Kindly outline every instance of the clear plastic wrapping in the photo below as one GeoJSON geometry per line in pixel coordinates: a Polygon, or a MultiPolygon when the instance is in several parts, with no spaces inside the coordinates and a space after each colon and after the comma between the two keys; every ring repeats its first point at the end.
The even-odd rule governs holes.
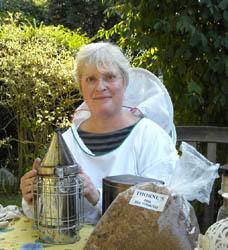
{"type": "Polygon", "coordinates": [[[172,196],[170,192],[166,187],[158,186],[152,183],[145,183],[134,186],[118,195],[96,226],[85,247],[85,250],[106,249],[112,249],[121,250],[125,249],[134,250],[148,249],[165,250],[169,249],[172,250],[184,249],[189,250],[194,248],[195,246],[199,231],[197,222],[193,208],[189,205],[183,197],[177,196],[172,196]],[[145,190],[149,192],[154,192],[160,194],[166,195],[168,198],[163,211],[161,212],[138,206],[129,204],[137,190],[145,190]],[[188,214],[186,214],[185,206],[187,206],[188,214]]]}
{"type": "Polygon", "coordinates": [[[176,193],[183,196],[187,201],[197,200],[203,202],[209,203],[210,195],[215,178],[219,177],[218,172],[219,164],[212,163],[201,154],[192,146],[184,142],[181,143],[180,150],[182,153],[179,159],[176,164],[175,170],[172,178],[169,187],[173,194],[176,193]]]}

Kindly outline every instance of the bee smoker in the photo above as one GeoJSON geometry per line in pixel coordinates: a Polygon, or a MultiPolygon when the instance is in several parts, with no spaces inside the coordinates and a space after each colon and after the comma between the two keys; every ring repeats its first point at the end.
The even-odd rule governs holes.
{"type": "Polygon", "coordinates": [[[41,166],[37,171],[37,176],[33,188],[34,221],[39,233],[39,238],[43,243],[60,244],[64,244],[73,243],[79,240],[79,230],[83,222],[83,211],[84,207],[83,188],[83,182],[78,175],[79,166],[78,166],[70,152],[61,134],[60,130],[55,132],[47,153],[42,161],[41,166]]]}

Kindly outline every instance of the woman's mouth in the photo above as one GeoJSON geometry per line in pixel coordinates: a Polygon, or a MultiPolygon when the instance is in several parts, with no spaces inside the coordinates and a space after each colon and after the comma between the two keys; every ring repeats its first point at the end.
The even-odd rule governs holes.
{"type": "Polygon", "coordinates": [[[111,98],[111,96],[98,96],[93,98],[95,100],[102,100],[111,98]]]}

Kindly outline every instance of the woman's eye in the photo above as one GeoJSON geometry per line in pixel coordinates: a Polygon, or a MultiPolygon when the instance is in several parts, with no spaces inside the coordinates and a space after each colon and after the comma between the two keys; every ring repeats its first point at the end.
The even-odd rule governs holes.
{"type": "Polygon", "coordinates": [[[94,83],[96,80],[96,78],[94,77],[87,77],[86,81],[89,83],[94,83]]]}
{"type": "Polygon", "coordinates": [[[114,77],[116,76],[112,74],[108,74],[107,76],[106,74],[106,78],[105,76],[106,80],[111,81],[115,80],[116,77],[114,77]]]}

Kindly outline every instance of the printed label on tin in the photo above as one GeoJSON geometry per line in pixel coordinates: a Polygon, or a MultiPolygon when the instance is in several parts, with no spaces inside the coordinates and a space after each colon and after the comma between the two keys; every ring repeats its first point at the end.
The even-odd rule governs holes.
{"type": "Polygon", "coordinates": [[[136,189],[134,192],[129,204],[141,207],[152,210],[162,212],[168,199],[168,195],[161,194],[148,191],[147,191],[136,189]]]}

